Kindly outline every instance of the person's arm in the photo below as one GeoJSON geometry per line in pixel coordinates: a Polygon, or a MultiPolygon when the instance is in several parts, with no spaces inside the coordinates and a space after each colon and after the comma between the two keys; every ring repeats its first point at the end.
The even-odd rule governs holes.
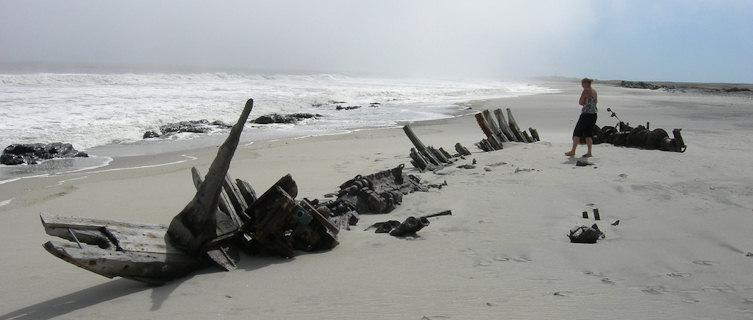
{"type": "Polygon", "coordinates": [[[585,104],[585,98],[589,96],[591,90],[589,89],[584,89],[582,92],[581,97],[580,95],[579,103],[581,106],[585,104]]]}

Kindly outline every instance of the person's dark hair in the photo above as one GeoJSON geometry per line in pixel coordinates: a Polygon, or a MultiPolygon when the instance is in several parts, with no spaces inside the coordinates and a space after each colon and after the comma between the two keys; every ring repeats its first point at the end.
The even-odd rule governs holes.
{"type": "Polygon", "coordinates": [[[581,80],[581,83],[585,83],[592,84],[592,83],[594,80],[590,78],[589,78],[586,77],[581,80]]]}

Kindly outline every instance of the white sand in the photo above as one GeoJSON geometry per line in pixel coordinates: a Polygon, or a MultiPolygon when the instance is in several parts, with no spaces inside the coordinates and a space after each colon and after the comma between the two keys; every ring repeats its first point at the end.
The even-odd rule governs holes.
{"type": "Polygon", "coordinates": [[[406,163],[406,170],[431,183],[447,181],[447,188],[405,196],[403,204],[389,215],[363,216],[357,227],[340,233],[340,245],[327,253],[301,254],[290,260],[243,255],[239,269],[228,273],[212,267],[157,288],[122,279],[108,279],[69,264],[45,252],[41,244],[53,238],[45,235],[38,217],[40,212],[150,223],[168,223],[193,196],[189,167],[207,168],[217,150],[208,149],[149,157],[117,159],[106,169],[54,177],[27,179],[0,185],[0,319],[164,319],[168,318],[319,319],[742,319],[753,319],[753,258],[745,254],[753,251],[753,167],[749,164],[752,157],[753,100],[747,97],[616,88],[595,84],[600,96],[599,126],[616,124],[605,110],[611,106],[622,120],[637,124],[651,121],[651,128],[681,128],[688,148],[685,153],[629,149],[605,144],[594,146],[595,166],[575,167],[575,159],[562,156],[569,148],[571,131],[578,114],[579,81],[543,84],[565,90],[561,93],[483,102],[476,109],[511,107],[520,126],[537,128],[543,141],[533,144],[507,143],[504,150],[486,153],[472,145],[484,137],[472,116],[412,125],[425,144],[449,149],[458,141],[475,153],[459,165],[478,160],[476,169],[445,168],[437,173],[416,173],[409,163],[410,142],[401,129],[367,130],[345,135],[259,143],[238,148],[229,175],[247,180],[261,193],[287,172],[299,183],[299,197],[320,198],[357,174],[368,174],[406,163]],[[450,208],[454,215],[436,218],[413,239],[402,239],[362,230],[374,222],[439,212],[450,208]],[[571,227],[596,221],[581,219],[581,211],[599,208],[606,237],[596,244],[571,244],[566,236],[571,227]]]}

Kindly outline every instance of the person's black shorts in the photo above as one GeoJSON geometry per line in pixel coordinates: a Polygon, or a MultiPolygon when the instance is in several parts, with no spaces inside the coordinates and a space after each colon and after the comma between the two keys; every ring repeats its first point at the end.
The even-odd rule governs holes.
{"type": "Polygon", "coordinates": [[[593,130],[597,120],[597,114],[586,113],[582,113],[580,116],[578,121],[573,132],[573,136],[579,137],[583,139],[587,137],[593,137],[593,130]]]}

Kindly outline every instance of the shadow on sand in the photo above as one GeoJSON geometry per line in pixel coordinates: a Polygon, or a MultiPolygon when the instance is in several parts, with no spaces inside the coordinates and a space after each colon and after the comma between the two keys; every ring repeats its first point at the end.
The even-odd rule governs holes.
{"type": "MultiPolygon", "coordinates": [[[[151,290],[152,305],[149,311],[158,311],[169,297],[180,285],[196,276],[221,272],[226,272],[218,267],[210,265],[186,276],[173,280],[161,286],[149,286],[139,282],[120,278],[42,302],[1,315],[0,320],[21,319],[47,319],[61,316],[85,308],[147,290],[151,290]]],[[[238,265],[238,270],[229,272],[245,271],[249,272],[272,265],[294,261],[296,258],[286,259],[270,256],[260,257],[242,254],[242,258],[238,265]]],[[[330,250],[318,252],[316,253],[324,253],[330,250]]]]}

